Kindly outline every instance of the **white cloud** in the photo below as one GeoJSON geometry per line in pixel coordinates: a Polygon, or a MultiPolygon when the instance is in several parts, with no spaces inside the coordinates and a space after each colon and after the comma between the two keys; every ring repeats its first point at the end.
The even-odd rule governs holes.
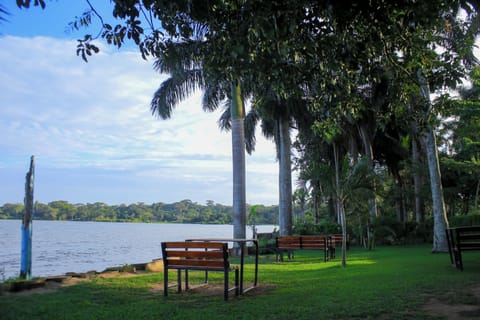
{"type": "MultiPolygon", "coordinates": [[[[212,200],[227,204],[231,204],[231,134],[219,130],[216,123],[221,111],[210,114],[202,112],[200,104],[200,94],[196,94],[178,106],[170,120],[159,120],[152,116],[149,108],[151,96],[165,78],[153,70],[151,62],[143,61],[137,52],[114,51],[103,47],[101,54],[92,57],[87,65],[75,53],[76,42],[43,37],[27,38],[0,36],[0,55],[3,71],[0,75],[2,97],[0,104],[0,202],[20,202],[23,198],[24,173],[12,180],[12,173],[27,171],[30,155],[35,154],[37,161],[37,201],[47,202],[60,199],[75,202],[88,202],[101,201],[109,203],[134,202],[170,202],[186,199],[201,202],[212,200]],[[64,185],[56,185],[54,181],[61,181],[64,185]],[[129,183],[123,190],[120,185],[129,183]],[[80,174],[91,178],[82,179],[80,174]],[[117,183],[114,187],[108,183],[117,183]]],[[[277,167],[273,143],[262,140],[259,132],[257,150],[253,156],[247,156],[247,200],[251,203],[272,204],[278,202],[277,167]]]]}

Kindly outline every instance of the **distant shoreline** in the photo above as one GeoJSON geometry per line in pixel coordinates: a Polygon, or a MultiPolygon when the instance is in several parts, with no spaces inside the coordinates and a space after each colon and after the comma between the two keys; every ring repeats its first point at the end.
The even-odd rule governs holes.
{"type": "MultiPolygon", "coordinates": [[[[179,223],[204,224],[229,224],[233,223],[233,208],[210,201],[205,206],[188,200],[170,204],[162,203],[158,203],[148,204],[140,203],[125,205],[109,205],[102,203],[72,204],[66,201],[56,201],[46,204],[38,202],[35,203],[34,214],[33,219],[37,220],[56,221],[87,221],[110,222],[179,223]]],[[[247,224],[275,224],[278,220],[278,206],[274,206],[254,205],[255,213],[254,218],[247,219],[247,224]]],[[[23,204],[5,204],[0,207],[0,219],[21,219],[23,215],[23,204]]],[[[251,206],[247,206],[247,218],[249,215],[251,206]]]]}

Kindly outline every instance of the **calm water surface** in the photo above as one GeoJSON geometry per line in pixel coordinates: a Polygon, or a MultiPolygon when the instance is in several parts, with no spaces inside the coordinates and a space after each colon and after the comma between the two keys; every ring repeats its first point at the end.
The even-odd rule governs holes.
{"type": "MultiPolygon", "coordinates": [[[[93,270],[101,271],[109,267],[148,262],[161,257],[160,242],[165,241],[184,240],[188,238],[202,238],[206,237],[231,238],[233,234],[233,225],[168,224],[91,222],[55,221],[37,221],[33,220],[32,260],[32,277],[64,274],[68,272],[84,272],[93,270]]],[[[21,230],[21,220],[0,220],[0,282],[3,278],[17,277],[20,270],[21,230]]],[[[273,231],[274,226],[257,226],[258,232],[269,232],[273,231]]],[[[252,236],[251,228],[247,228],[247,238],[252,236]]]]}

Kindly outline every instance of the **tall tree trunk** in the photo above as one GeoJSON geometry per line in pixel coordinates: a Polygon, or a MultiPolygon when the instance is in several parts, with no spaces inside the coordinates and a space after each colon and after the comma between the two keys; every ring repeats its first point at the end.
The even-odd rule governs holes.
{"type": "MultiPolygon", "coordinates": [[[[367,226],[368,249],[373,249],[375,245],[374,243],[373,226],[375,219],[377,216],[377,203],[374,194],[373,197],[368,200],[370,210],[369,219],[367,226]]],[[[367,131],[366,126],[360,124],[359,128],[359,132],[364,146],[364,152],[367,159],[371,168],[373,169],[373,159],[372,140],[367,131]]]]}
{"type": "Polygon", "coordinates": [[[306,222],[306,207],[307,197],[308,193],[305,181],[303,181],[301,190],[300,197],[301,220],[305,225],[306,222]]]}
{"type": "Polygon", "coordinates": [[[335,177],[336,201],[337,215],[340,220],[342,232],[342,266],[345,267],[346,265],[346,219],[344,207],[343,202],[343,187],[340,181],[340,162],[338,150],[334,141],[333,146],[334,153],[335,171],[335,177]]]}
{"type": "Polygon", "coordinates": [[[474,208],[474,212],[478,212],[478,202],[480,190],[480,178],[477,183],[476,191],[475,193],[474,208]]]}
{"type": "Polygon", "coordinates": [[[447,218],[443,195],[443,190],[441,180],[441,176],[435,135],[432,129],[424,134],[425,145],[427,152],[427,156],[430,179],[430,184],[431,188],[433,209],[434,227],[434,235],[432,252],[448,252],[448,244],[446,236],[446,229],[448,226],[448,220],[447,218]]]}
{"type": "Polygon", "coordinates": [[[417,139],[416,127],[417,126],[415,122],[412,126],[411,134],[412,136],[412,153],[413,175],[414,188],[415,206],[415,220],[418,224],[424,222],[425,213],[424,206],[424,200],[421,191],[424,182],[423,177],[420,172],[420,163],[421,165],[420,156],[420,148],[417,139]]]}
{"type": "MultiPolygon", "coordinates": [[[[398,196],[395,197],[395,206],[397,218],[397,220],[401,222],[405,222],[404,212],[402,198],[402,191],[404,190],[400,190],[400,192],[398,192],[398,196]]],[[[398,184],[398,181],[397,182],[398,184]]]]}
{"type": "MultiPolygon", "coordinates": [[[[434,235],[432,252],[448,252],[448,245],[446,233],[446,229],[448,226],[448,221],[444,202],[438,153],[435,134],[433,129],[428,127],[423,134],[423,138],[427,155],[428,166],[429,170],[432,198],[434,225],[434,235]]],[[[425,100],[425,103],[429,106],[427,114],[431,112],[430,91],[425,77],[422,74],[420,69],[417,74],[420,85],[420,93],[425,100]]]]}
{"type": "Polygon", "coordinates": [[[319,213],[320,199],[318,183],[317,181],[317,185],[313,190],[314,212],[314,224],[318,224],[319,222],[319,213]]]}
{"type": "Polygon", "coordinates": [[[239,82],[237,82],[232,84],[232,102],[231,106],[232,126],[232,153],[233,175],[233,238],[246,238],[246,180],[245,157],[245,144],[244,125],[245,111],[239,82]]]}
{"type": "Polygon", "coordinates": [[[291,166],[291,147],[290,130],[288,118],[278,120],[279,128],[279,195],[279,221],[280,235],[291,235],[292,229],[292,189],[291,166]]]}

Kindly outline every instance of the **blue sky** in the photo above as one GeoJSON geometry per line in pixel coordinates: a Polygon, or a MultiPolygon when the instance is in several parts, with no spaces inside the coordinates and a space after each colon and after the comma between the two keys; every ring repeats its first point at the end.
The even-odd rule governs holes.
{"type": "MultiPolygon", "coordinates": [[[[76,39],[82,38],[84,33],[94,33],[98,30],[94,28],[78,32],[65,32],[69,22],[82,13],[87,6],[84,1],[48,1],[46,10],[35,8],[18,10],[13,0],[3,6],[12,14],[0,26],[0,61],[2,61],[0,111],[0,203],[23,203],[25,178],[31,155],[36,158],[35,200],[45,203],[57,200],[64,200],[74,203],[104,202],[109,204],[134,203],[173,202],[188,199],[202,204],[209,200],[228,205],[232,203],[231,134],[219,131],[217,124],[220,112],[204,113],[200,105],[200,92],[179,105],[170,120],[160,120],[152,116],[149,108],[151,96],[166,76],[153,71],[152,62],[142,60],[135,48],[118,49],[99,43],[102,52],[85,63],[75,53],[76,39]]],[[[251,156],[247,156],[247,202],[253,204],[278,204],[278,167],[273,143],[263,139],[257,131],[257,151],[251,156]]],[[[98,6],[99,11],[110,17],[109,8],[98,6]]],[[[98,0],[92,3],[110,3],[98,0]]]]}

